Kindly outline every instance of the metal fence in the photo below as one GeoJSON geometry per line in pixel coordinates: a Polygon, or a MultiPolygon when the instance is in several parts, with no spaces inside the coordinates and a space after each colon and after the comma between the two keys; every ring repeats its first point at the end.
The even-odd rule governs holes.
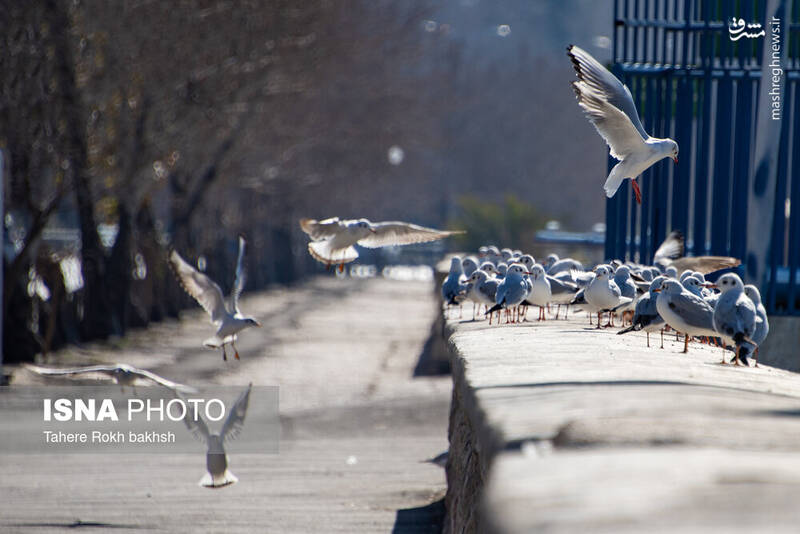
{"type": "MultiPolygon", "coordinates": [[[[800,107],[800,0],[615,0],[612,71],[629,86],[647,131],[653,136],[675,138],[681,147],[678,166],[666,159],[650,168],[640,180],[643,196],[641,207],[635,203],[628,181],[607,204],[606,256],[649,262],[660,242],[673,229],[685,233],[688,255],[730,255],[743,259],[742,275],[760,286],[769,312],[800,315],[800,107]],[[772,121],[773,70],[765,63],[771,56],[775,39],[773,16],[778,19],[780,120],[772,121]],[[764,36],[738,36],[738,20],[761,24],[764,36]],[[773,150],[772,158],[759,159],[756,150],[759,138],[766,151],[773,150]],[[761,224],[766,231],[754,232],[752,227],[761,224]]],[[[745,31],[757,35],[756,26],[745,31]]]]}

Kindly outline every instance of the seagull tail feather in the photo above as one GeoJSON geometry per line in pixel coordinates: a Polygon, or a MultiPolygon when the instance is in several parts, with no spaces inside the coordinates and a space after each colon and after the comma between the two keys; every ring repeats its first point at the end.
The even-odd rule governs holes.
{"type": "Polygon", "coordinates": [[[613,197],[626,177],[624,176],[624,172],[621,167],[622,162],[617,163],[608,176],[604,186],[605,191],[608,198],[613,197]]]}
{"type": "Polygon", "coordinates": [[[222,475],[216,477],[207,471],[198,484],[199,486],[214,489],[223,487],[234,484],[239,481],[237,477],[227,469],[226,469],[222,475]]]}
{"type": "Polygon", "coordinates": [[[485,313],[487,314],[492,313],[501,309],[502,309],[502,305],[500,304],[496,304],[485,313]]]}

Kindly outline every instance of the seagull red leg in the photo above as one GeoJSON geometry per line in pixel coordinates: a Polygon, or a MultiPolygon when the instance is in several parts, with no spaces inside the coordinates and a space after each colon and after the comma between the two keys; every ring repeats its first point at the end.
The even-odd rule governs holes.
{"type": "Polygon", "coordinates": [[[636,200],[638,204],[641,204],[641,192],[636,178],[632,178],[631,181],[636,200]]]}

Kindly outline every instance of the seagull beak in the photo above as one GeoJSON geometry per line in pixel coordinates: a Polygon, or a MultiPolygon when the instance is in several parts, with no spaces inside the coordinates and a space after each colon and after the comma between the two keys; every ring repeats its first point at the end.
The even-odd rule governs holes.
{"type": "Polygon", "coordinates": [[[677,163],[678,165],[678,158],[679,157],[675,156],[672,158],[676,165],[677,163]]]}
{"type": "Polygon", "coordinates": [[[254,320],[256,326],[258,327],[262,327],[262,325],[258,320],[254,320]]]}
{"type": "Polygon", "coordinates": [[[715,289],[719,287],[716,284],[712,283],[704,283],[703,286],[707,288],[713,288],[715,289]]]}
{"type": "Polygon", "coordinates": [[[663,290],[659,289],[654,289],[653,292],[659,293],[663,290]]]}
{"type": "Polygon", "coordinates": [[[371,228],[369,229],[371,233],[375,234],[377,233],[375,229],[371,228]]]}

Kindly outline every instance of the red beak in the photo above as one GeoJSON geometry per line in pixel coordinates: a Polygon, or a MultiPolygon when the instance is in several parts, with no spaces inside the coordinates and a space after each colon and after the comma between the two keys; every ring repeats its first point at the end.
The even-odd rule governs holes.
{"type": "Polygon", "coordinates": [[[678,165],[678,157],[676,156],[672,158],[676,165],[677,163],[678,165]]]}

